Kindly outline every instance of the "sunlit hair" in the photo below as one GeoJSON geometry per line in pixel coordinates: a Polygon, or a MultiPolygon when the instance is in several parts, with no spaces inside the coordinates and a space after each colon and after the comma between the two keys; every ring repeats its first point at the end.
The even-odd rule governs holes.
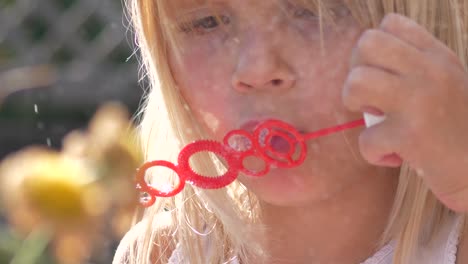
{"type": "MultiPolygon", "coordinates": [[[[267,252],[263,252],[255,237],[262,232],[257,200],[254,195],[237,181],[225,188],[218,190],[205,190],[193,188],[189,185],[179,194],[171,198],[158,198],[156,204],[142,213],[143,220],[137,235],[130,243],[129,263],[166,263],[176,243],[180,244],[186,258],[193,264],[226,263],[236,255],[242,263],[252,263],[251,256],[268,257],[267,252]],[[207,244],[208,238],[210,250],[204,248],[207,244]]],[[[145,98],[145,103],[142,109],[140,127],[142,143],[145,148],[147,160],[161,159],[168,160],[175,160],[181,147],[195,140],[203,138],[203,131],[192,116],[190,109],[181,96],[171,73],[168,60],[168,48],[177,48],[177,39],[173,34],[175,25],[170,19],[174,1],[166,0],[127,0],[127,6],[135,29],[137,46],[141,53],[142,69],[142,76],[149,81],[150,88],[145,98]]],[[[383,245],[393,239],[397,241],[394,263],[411,263],[410,258],[417,246],[429,242],[444,219],[452,213],[440,203],[409,167],[405,164],[401,169],[394,205],[385,231],[381,240],[383,245]]],[[[385,14],[394,12],[406,15],[424,26],[457,53],[465,66],[467,61],[467,25],[468,3],[459,0],[350,0],[345,2],[351,12],[364,27],[372,27],[377,26],[385,14]]],[[[192,161],[195,170],[206,175],[218,175],[222,165],[206,156],[197,155],[192,161]]],[[[326,7],[321,0],[303,0],[318,12],[322,18],[331,17],[326,7]]],[[[168,174],[166,178],[158,174],[158,180],[163,181],[175,178],[168,174]]]]}

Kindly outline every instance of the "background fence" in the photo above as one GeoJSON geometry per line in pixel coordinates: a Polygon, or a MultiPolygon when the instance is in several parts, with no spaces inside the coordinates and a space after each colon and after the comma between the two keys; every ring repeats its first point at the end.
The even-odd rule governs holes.
{"type": "Polygon", "coordinates": [[[48,144],[54,147],[59,147],[61,137],[71,129],[83,126],[99,104],[105,101],[114,100],[120,101],[127,105],[131,110],[135,110],[141,96],[141,90],[137,82],[138,78],[136,60],[129,45],[132,39],[126,27],[128,23],[122,13],[122,4],[120,0],[0,0],[0,90],[13,89],[7,86],[28,85],[41,88],[24,90],[10,96],[0,109],[0,157],[27,144],[48,144]]]}

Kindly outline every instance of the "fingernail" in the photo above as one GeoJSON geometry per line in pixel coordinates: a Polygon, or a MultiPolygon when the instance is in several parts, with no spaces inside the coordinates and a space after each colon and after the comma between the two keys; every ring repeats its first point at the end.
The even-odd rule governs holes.
{"type": "Polygon", "coordinates": [[[378,161],[378,163],[380,166],[393,167],[399,167],[402,165],[403,161],[401,157],[397,154],[396,153],[392,153],[384,156],[378,161]]]}
{"type": "Polygon", "coordinates": [[[377,116],[382,116],[386,114],[382,111],[374,107],[370,106],[365,106],[363,107],[362,107],[361,111],[367,113],[377,116]]]}

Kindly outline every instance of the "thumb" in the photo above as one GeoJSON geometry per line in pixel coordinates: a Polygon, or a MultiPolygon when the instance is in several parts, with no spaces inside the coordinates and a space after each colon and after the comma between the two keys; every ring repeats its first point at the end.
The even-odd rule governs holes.
{"type": "Polygon", "coordinates": [[[369,127],[362,132],[359,137],[359,145],[361,154],[366,161],[373,165],[389,167],[398,167],[402,165],[402,159],[398,154],[399,147],[401,143],[397,133],[394,132],[396,126],[392,125],[392,120],[388,118],[380,122],[369,127]]]}

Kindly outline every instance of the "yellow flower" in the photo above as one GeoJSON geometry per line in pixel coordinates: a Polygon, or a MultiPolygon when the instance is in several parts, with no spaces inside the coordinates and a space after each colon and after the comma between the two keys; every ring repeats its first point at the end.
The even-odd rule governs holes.
{"type": "Polygon", "coordinates": [[[132,217],[138,202],[138,192],[135,187],[134,177],[137,168],[141,165],[143,158],[126,111],[122,106],[115,104],[109,104],[102,107],[91,121],[88,131],[75,131],[69,134],[64,141],[64,149],[60,152],[38,147],[30,147],[10,155],[0,163],[0,198],[8,220],[16,230],[25,235],[37,228],[52,228],[53,233],[52,244],[57,258],[63,263],[79,263],[89,255],[91,251],[99,245],[103,238],[120,237],[130,226],[132,217]]]}
{"type": "Polygon", "coordinates": [[[115,103],[108,103],[99,108],[90,123],[87,131],[83,132],[74,132],[69,134],[64,141],[64,152],[73,155],[82,157],[86,159],[93,165],[101,183],[106,186],[106,190],[112,198],[113,218],[111,222],[112,228],[115,234],[119,236],[129,228],[134,211],[138,204],[138,192],[135,187],[134,177],[137,169],[143,162],[143,155],[137,140],[135,130],[130,121],[128,112],[122,105],[115,103]]]}
{"type": "Polygon", "coordinates": [[[105,220],[104,216],[109,209],[110,205],[106,191],[99,183],[92,168],[87,165],[85,161],[64,155],[58,152],[36,147],[31,147],[11,155],[0,164],[0,192],[6,216],[11,226],[20,234],[26,237],[30,233],[38,229],[52,231],[51,243],[52,249],[59,263],[74,264],[82,263],[91,253],[94,247],[100,243],[105,220]],[[79,241],[83,245],[70,251],[68,246],[70,241],[79,241]]]}
{"type": "Polygon", "coordinates": [[[0,169],[1,190],[7,211],[7,215],[12,216],[13,224],[17,224],[26,231],[30,231],[37,225],[51,225],[61,227],[88,222],[104,212],[106,202],[97,192],[100,187],[96,184],[96,180],[93,170],[88,167],[84,161],[63,155],[57,152],[41,148],[33,147],[24,150],[12,155],[2,162],[0,169]],[[16,212],[21,212],[21,217],[28,213],[27,219],[34,220],[30,223],[25,223],[16,216],[16,212]]]}
{"type": "MultiPolygon", "coordinates": [[[[88,131],[84,132],[71,132],[64,141],[64,150],[59,152],[37,147],[31,147],[11,155],[0,164],[0,190],[6,207],[10,214],[15,215],[13,211],[20,212],[18,204],[27,207],[21,214],[25,214],[29,211],[40,218],[58,224],[64,222],[79,222],[96,217],[104,213],[110,205],[121,212],[123,208],[134,209],[138,201],[138,193],[135,187],[134,176],[137,168],[141,165],[143,158],[127,113],[126,109],[117,104],[107,104],[100,108],[90,123],[88,131]]],[[[26,217],[21,218],[33,220],[34,216],[26,217]]]]}
{"type": "Polygon", "coordinates": [[[64,141],[64,152],[73,153],[76,155],[83,156],[90,160],[99,166],[100,176],[115,179],[119,177],[132,178],[136,170],[143,162],[143,155],[139,146],[134,128],[129,120],[129,115],[126,109],[119,104],[113,103],[108,103],[99,109],[91,121],[87,132],[74,132],[69,134],[64,141]]]}

